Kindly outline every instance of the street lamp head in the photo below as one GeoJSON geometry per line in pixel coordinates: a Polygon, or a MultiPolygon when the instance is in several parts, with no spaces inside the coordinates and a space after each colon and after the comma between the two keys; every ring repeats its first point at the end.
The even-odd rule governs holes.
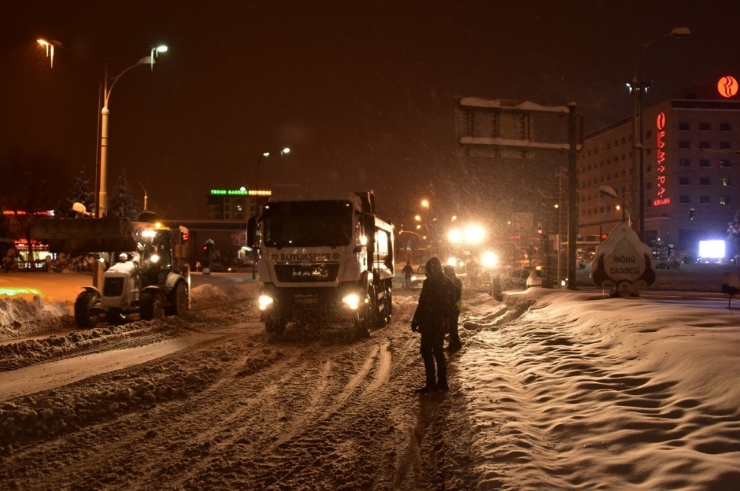
{"type": "Polygon", "coordinates": [[[168,51],[168,47],[165,45],[160,45],[155,48],[155,51],[158,53],[163,53],[168,51]]]}
{"type": "Polygon", "coordinates": [[[269,157],[270,153],[271,152],[263,152],[262,156],[267,157],[269,157]]]}
{"type": "Polygon", "coordinates": [[[289,147],[282,148],[281,155],[290,153],[290,151],[291,151],[289,147]]]}
{"type": "Polygon", "coordinates": [[[691,36],[691,32],[689,28],[685,27],[677,27],[672,29],[671,34],[673,36],[677,38],[686,37],[691,36]]]}
{"type": "Polygon", "coordinates": [[[429,201],[425,199],[424,198],[421,202],[421,205],[426,208],[430,207],[429,206],[429,201]]]}
{"type": "Polygon", "coordinates": [[[58,41],[54,40],[46,41],[48,40],[41,39],[37,39],[37,41],[40,45],[45,47],[48,46],[54,46],[61,47],[62,43],[58,41]]]}

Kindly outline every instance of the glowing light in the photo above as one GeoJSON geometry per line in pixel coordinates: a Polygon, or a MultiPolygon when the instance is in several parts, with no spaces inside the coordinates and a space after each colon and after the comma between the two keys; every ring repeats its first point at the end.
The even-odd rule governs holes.
{"type": "Polygon", "coordinates": [[[358,295],[353,293],[353,294],[346,295],[342,300],[351,310],[355,310],[359,307],[360,299],[358,295]]]}
{"type": "Polygon", "coordinates": [[[716,258],[714,259],[724,258],[726,253],[725,250],[725,240],[710,240],[706,241],[699,241],[699,256],[703,258],[716,258]]]}
{"type": "Polygon", "coordinates": [[[718,91],[722,97],[728,98],[736,95],[738,91],[738,80],[731,76],[724,76],[719,80],[717,85],[718,91]]]}
{"type": "Polygon", "coordinates": [[[422,229],[421,228],[421,225],[417,225],[416,228],[418,230],[422,229]]]}
{"type": "Polygon", "coordinates": [[[155,263],[159,262],[160,258],[160,256],[156,254],[152,254],[150,258],[151,262],[155,263]]]}
{"type": "Polygon", "coordinates": [[[484,267],[491,268],[496,266],[498,262],[498,257],[495,253],[488,251],[490,252],[485,252],[482,256],[481,261],[484,267]]]}
{"type": "Polygon", "coordinates": [[[666,192],[665,184],[666,180],[665,165],[666,161],[665,142],[665,134],[666,118],[665,113],[661,112],[656,117],[656,165],[657,175],[657,199],[653,200],[653,206],[660,206],[670,203],[670,197],[664,195],[666,192]]]}
{"type": "Polygon", "coordinates": [[[448,234],[448,238],[450,242],[454,243],[458,243],[462,241],[463,237],[463,236],[462,232],[458,229],[452,229],[448,234]]]}
{"type": "Polygon", "coordinates": [[[42,291],[32,288],[0,288],[0,295],[12,296],[21,295],[27,295],[42,296],[42,291]]]}
{"type": "Polygon", "coordinates": [[[485,233],[484,229],[477,225],[470,225],[465,229],[464,233],[465,241],[472,244],[479,243],[484,239],[485,233]]]}
{"type": "Polygon", "coordinates": [[[273,299],[270,297],[266,295],[260,295],[258,302],[259,306],[259,310],[265,310],[273,303],[273,299]]]}
{"type": "Polygon", "coordinates": [[[448,258],[448,259],[446,264],[450,266],[457,266],[457,259],[453,257],[448,258]]]}
{"type": "Polygon", "coordinates": [[[421,202],[421,206],[425,208],[428,208],[429,206],[429,201],[425,199],[424,198],[421,202]]]}
{"type": "Polygon", "coordinates": [[[367,245],[368,240],[366,236],[361,236],[360,239],[360,244],[364,246],[365,245],[367,245]]]}
{"type": "Polygon", "coordinates": [[[421,216],[419,215],[415,215],[414,219],[417,221],[421,221],[421,216]]]}
{"type": "Polygon", "coordinates": [[[150,229],[146,230],[143,230],[141,234],[142,236],[143,237],[148,238],[152,238],[156,236],[156,232],[153,230],[148,230],[150,229]]]}

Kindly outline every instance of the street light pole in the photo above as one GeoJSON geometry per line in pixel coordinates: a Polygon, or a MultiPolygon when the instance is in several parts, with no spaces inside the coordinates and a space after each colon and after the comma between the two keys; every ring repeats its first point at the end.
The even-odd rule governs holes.
{"type": "Polygon", "coordinates": [[[143,210],[147,212],[148,195],[146,190],[144,186],[140,181],[136,180],[133,181],[137,182],[142,188],[144,193],[143,210]]]}
{"type": "MultiPolygon", "coordinates": [[[[255,191],[258,192],[259,190],[259,167],[262,157],[270,157],[270,152],[266,151],[261,153],[258,157],[256,165],[255,180],[255,191]]],[[[259,204],[258,200],[259,198],[259,194],[255,193],[254,197],[255,203],[255,212],[259,213],[259,204]]],[[[257,267],[256,256],[253,262],[253,272],[252,279],[256,279],[257,267]]],[[[280,157],[290,153],[291,149],[288,147],[284,147],[280,152],[280,157]]]]}
{"type": "Polygon", "coordinates": [[[108,129],[109,111],[108,106],[111,93],[118,80],[126,73],[132,69],[144,65],[149,65],[153,68],[154,59],[155,53],[161,53],[166,52],[168,48],[164,45],[151,49],[151,55],[139,59],[136,64],[130,66],[114,77],[109,76],[107,62],[104,63],[104,74],[103,107],[101,110],[101,131],[100,154],[100,180],[99,189],[98,218],[107,216],[107,161],[108,139],[108,129]],[[109,78],[112,81],[110,87],[108,87],[109,78]]]}
{"type": "Polygon", "coordinates": [[[167,45],[160,45],[156,47],[144,48],[115,54],[103,57],[63,46],[61,42],[52,40],[37,39],[38,44],[46,49],[47,54],[51,59],[51,67],[53,68],[54,47],[76,52],[97,59],[103,64],[104,74],[102,93],[99,93],[98,102],[102,101],[101,117],[99,121],[100,137],[100,168],[98,173],[96,168],[96,184],[98,189],[97,198],[97,217],[104,217],[107,213],[107,156],[108,122],[109,115],[108,104],[111,92],[116,83],[126,72],[140,65],[148,64],[153,68],[155,56],[168,50],[167,45]],[[109,76],[107,60],[124,55],[140,52],[150,50],[150,55],[141,59],[134,65],[130,66],[114,77],[109,76]],[[108,84],[109,78],[112,82],[109,89],[108,84]]]}
{"type": "Polygon", "coordinates": [[[637,211],[635,223],[640,240],[644,242],[644,219],[645,215],[643,145],[641,124],[638,124],[638,118],[641,118],[643,93],[647,89],[646,84],[638,81],[638,70],[640,61],[647,48],[657,40],[667,37],[686,37],[691,35],[690,28],[680,27],[673,28],[669,34],[662,35],[642,45],[638,43],[635,26],[633,24],[632,33],[632,80],[629,84],[632,101],[632,115],[631,119],[632,129],[632,184],[631,209],[637,211]],[[639,46],[643,47],[638,53],[639,46]]]}

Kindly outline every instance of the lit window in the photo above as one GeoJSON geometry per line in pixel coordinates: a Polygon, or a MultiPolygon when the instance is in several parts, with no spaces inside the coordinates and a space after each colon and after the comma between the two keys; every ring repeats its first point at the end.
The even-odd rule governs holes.
{"type": "Polygon", "coordinates": [[[718,200],[720,205],[729,205],[731,200],[730,201],[730,197],[722,196],[718,198],[718,200]]]}
{"type": "Polygon", "coordinates": [[[730,184],[730,179],[726,177],[722,178],[721,179],[721,185],[724,186],[729,186],[730,184]]]}
{"type": "Polygon", "coordinates": [[[731,162],[728,160],[720,160],[719,163],[719,167],[724,168],[730,168],[731,166],[731,162]]]}

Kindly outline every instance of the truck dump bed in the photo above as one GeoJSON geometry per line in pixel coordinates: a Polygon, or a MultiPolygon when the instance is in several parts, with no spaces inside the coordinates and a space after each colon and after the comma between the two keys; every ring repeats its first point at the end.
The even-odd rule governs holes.
{"type": "Polygon", "coordinates": [[[114,217],[104,217],[106,218],[41,219],[31,220],[31,238],[49,245],[49,252],[78,253],[125,251],[135,251],[137,243],[132,223],[128,218],[114,217]]]}

